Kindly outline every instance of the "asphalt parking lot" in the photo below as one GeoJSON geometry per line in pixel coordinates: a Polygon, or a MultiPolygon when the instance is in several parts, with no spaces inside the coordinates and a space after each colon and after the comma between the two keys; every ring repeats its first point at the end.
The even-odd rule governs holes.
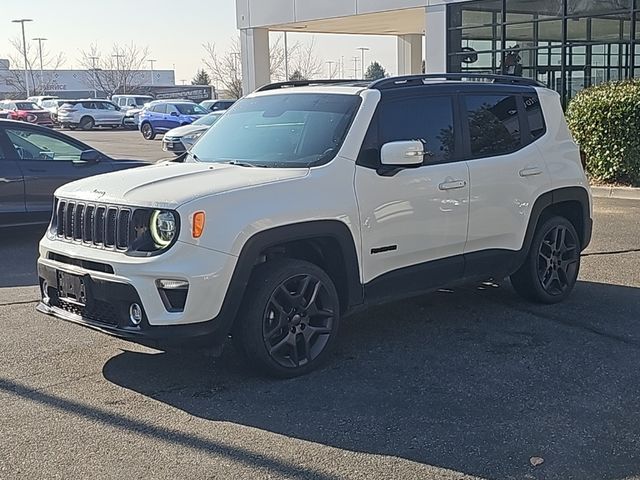
{"type": "Polygon", "coordinates": [[[60,130],[64,133],[71,136],[116,159],[127,159],[146,160],[152,162],[158,161],[163,159],[174,158],[173,154],[162,151],[162,135],[158,135],[154,141],[148,141],[143,138],[140,132],[136,130],[108,129],[95,129],[91,131],[67,130],[60,130]]]}
{"type": "MultiPolygon", "coordinates": [[[[119,341],[36,313],[37,283],[35,265],[40,228],[0,231],[0,406],[0,478],[152,478],[156,479],[303,478],[332,479],[348,478],[459,479],[467,478],[616,480],[640,477],[640,201],[600,199],[596,201],[594,241],[584,257],[580,281],[570,302],[559,306],[532,306],[516,296],[507,282],[444,291],[370,310],[344,322],[335,354],[325,369],[302,378],[278,382],[258,377],[242,365],[231,347],[219,359],[163,353],[119,341]],[[545,463],[532,467],[531,457],[540,457],[545,463]]],[[[116,139],[139,133],[113,131],[72,134],[113,156],[132,157],[116,139]]],[[[145,155],[163,157],[159,142],[145,143],[145,155]]]]}

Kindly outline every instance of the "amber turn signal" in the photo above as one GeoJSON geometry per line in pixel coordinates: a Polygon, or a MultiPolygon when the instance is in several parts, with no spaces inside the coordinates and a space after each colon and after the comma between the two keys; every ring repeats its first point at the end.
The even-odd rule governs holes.
{"type": "Polygon", "coordinates": [[[203,233],[205,225],[205,212],[200,211],[195,213],[194,214],[192,220],[192,236],[196,239],[201,237],[203,233]]]}

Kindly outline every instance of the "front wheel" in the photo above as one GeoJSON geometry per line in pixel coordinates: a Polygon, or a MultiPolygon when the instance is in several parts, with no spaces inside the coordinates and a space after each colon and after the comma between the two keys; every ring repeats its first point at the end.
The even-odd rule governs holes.
{"type": "Polygon", "coordinates": [[[517,293],[529,300],[540,303],[551,304],[562,302],[570,295],[577,281],[580,265],[580,259],[581,251],[579,238],[573,224],[563,217],[556,216],[545,221],[537,230],[525,262],[519,270],[511,276],[511,282],[517,293]]]}
{"type": "Polygon", "coordinates": [[[337,335],[340,317],[338,294],[330,277],[316,265],[301,260],[283,259],[268,262],[257,268],[247,289],[248,295],[237,319],[233,334],[234,344],[248,361],[269,375],[284,378],[289,378],[305,374],[318,367],[326,358],[337,335]]]}
{"type": "Polygon", "coordinates": [[[156,136],[156,134],[153,128],[150,123],[146,123],[141,126],[141,132],[143,136],[146,140],[154,140],[156,136]]]}

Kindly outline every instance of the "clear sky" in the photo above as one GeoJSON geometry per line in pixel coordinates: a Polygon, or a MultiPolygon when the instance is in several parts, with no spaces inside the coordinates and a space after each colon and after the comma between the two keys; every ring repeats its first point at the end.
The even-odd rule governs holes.
{"type": "MultiPolygon", "coordinates": [[[[235,0],[155,0],[149,1],[115,0],[0,0],[0,11],[3,24],[0,30],[0,58],[6,58],[12,49],[9,40],[20,36],[20,26],[9,21],[18,18],[32,18],[34,22],[26,24],[26,35],[28,40],[35,37],[47,37],[46,48],[53,53],[64,52],[66,59],[65,68],[79,68],[79,52],[95,42],[103,51],[109,51],[114,43],[135,43],[143,47],[148,46],[151,52],[151,57],[157,60],[155,69],[171,69],[175,64],[177,84],[182,79],[189,81],[201,66],[204,52],[201,44],[209,42],[216,43],[217,48],[223,50],[227,48],[232,38],[238,34],[235,17],[235,0]]],[[[372,60],[379,60],[391,74],[396,71],[395,37],[316,35],[317,55],[324,61],[339,61],[344,56],[347,76],[352,76],[353,68],[352,58],[359,55],[355,48],[364,46],[369,47],[366,63],[372,60]]],[[[311,34],[290,34],[290,42],[309,41],[311,34]]],[[[282,34],[272,33],[272,38],[282,34]]]]}

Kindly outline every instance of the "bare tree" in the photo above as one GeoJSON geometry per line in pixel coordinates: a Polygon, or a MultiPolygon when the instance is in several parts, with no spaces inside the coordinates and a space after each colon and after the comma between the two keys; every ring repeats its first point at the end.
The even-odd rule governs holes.
{"type": "MultiPolygon", "coordinates": [[[[203,62],[211,74],[212,79],[219,89],[225,90],[236,99],[243,96],[242,85],[242,71],[240,42],[239,38],[234,38],[229,49],[223,53],[219,53],[214,43],[203,44],[206,54],[203,62]]],[[[323,62],[315,55],[315,37],[311,42],[305,45],[298,41],[290,46],[288,54],[291,71],[296,71],[305,78],[312,78],[322,73],[323,62]]],[[[271,79],[276,81],[285,79],[285,62],[286,56],[281,36],[270,43],[270,71],[271,79]]]]}
{"type": "Polygon", "coordinates": [[[92,89],[101,91],[110,96],[117,93],[125,93],[134,91],[144,84],[143,68],[149,56],[149,47],[140,47],[133,42],[125,45],[114,44],[109,52],[105,53],[99,50],[97,44],[91,44],[87,50],[81,50],[79,62],[87,71],[85,79],[85,84],[92,89]]]}
{"type": "Polygon", "coordinates": [[[306,79],[312,79],[322,74],[323,72],[323,61],[315,54],[316,46],[316,38],[312,37],[311,41],[305,44],[298,43],[294,45],[293,55],[291,55],[293,68],[296,71],[300,72],[301,76],[306,79]]]}
{"type": "MultiPolygon", "coordinates": [[[[41,76],[40,67],[40,55],[39,48],[35,45],[31,43],[27,43],[26,47],[27,67],[27,72],[29,84],[33,91],[43,93],[48,90],[56,89],[57,84],[56,79],[52,72],[62,67],[66,61],[63,53],[53,54],[44,45],[42,51],[42,69],[48,71],[41,76]]],[[[6,83],[14,89],[17,96],[26,96],[27,88],[26,89],[24,70],[24,50],[21,38],[16,38],[9,41],[14,50],[8,55],[11,65],[15,65],[19,69],[9,70],[6,79],[6,83]]]]}

